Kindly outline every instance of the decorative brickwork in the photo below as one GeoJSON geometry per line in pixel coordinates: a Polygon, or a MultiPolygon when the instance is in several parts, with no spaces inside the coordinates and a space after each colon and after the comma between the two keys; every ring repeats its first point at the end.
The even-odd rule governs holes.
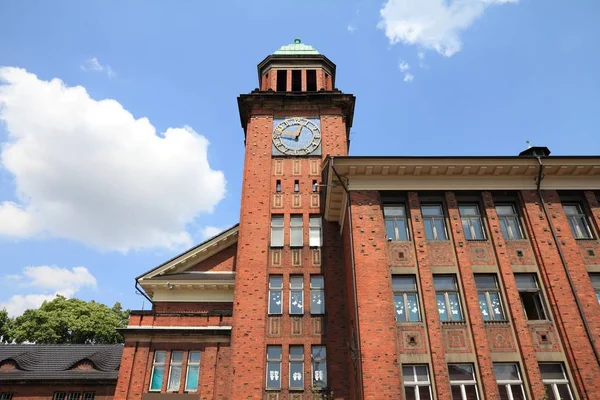
{"type": "Polygon", "coordinates": [[[415,261],[413,255],[413,247],[412,243],[408,242],[388,242],[387,245],[388,259],[391,267],[411,267],[415,266],[415,261]]]}
{"type": "Polygon", "coordinates": [[[471,265],[494,265],[495,261],[492,255],[492,249],[489,243],[474,242],[470,243],[467,243],[467,245],[470,250],[470,256],[469,260],[471,265]]]}
{"type": "Polygon", "coordinates": [[[447,353],[472,353],[472,348],[468,331],[467,326],[462,324],[443,324],[442,329],[444,336],[444,347],[447,353]]]}
{"type": "Polygon", "coordinates": [[[506,240],[506,246],[508,250],[508,254],[512,265],[536,265],[536,263],[532,249],[530,244],[528,240],[506,240]]]}
{"type": "Polygon", "coordinates": [[[400,347],[400,354],[425,354],[428,352],[424,329],[425,329],[423,325],[406,325],[398,324],[397,327],[398,338],[400,347]]]}
{"type": "Polygon", "coordinates": [[[453,248],[452,243],[448,241],[427,241],[426,244],[428,253],[429,261],[432,267],[451,266],[456,265],[456,261],[453,248]]]}
{"type": "Polygon", "coordinates": [[[553,325],[551,323],[543,324],[538,323],[534,324],[530,324],[529,326],[533,339],[535,345],[536,351],[541,352],[560,352],[561,350],[558,340],[555,333],[553,325]]]}
{"type": "Polygon", "coordinates": [[[517,350],[513,339],[513,335],[510,328],[509,324],[490,324],[485,327],[491,352],[496,352],[500,353],[505,352],[516,352],[517,350]]]}

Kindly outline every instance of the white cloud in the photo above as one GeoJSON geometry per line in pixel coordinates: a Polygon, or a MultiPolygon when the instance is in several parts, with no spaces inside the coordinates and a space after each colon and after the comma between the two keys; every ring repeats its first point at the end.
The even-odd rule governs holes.
{"type": "Polygon", "coordinates": [[[356,26],[355,26],[351,24],[350,23],[347,27],[348,32],[352,33],[356,31],[357,30],[356,26]]]}
{"type": "Polygon", "coordinates": [[[399,63],[399,68],[401,72],[404,72],[409,70],[410,68],[409,64],[405,61],[401,61],[400,65],[399,63]]]}
{"type": "Polygon", "coordinates": [[[207,226],[202,229],[200,233],[203,240],[205,240],[213,237],[224,231],[227,228],[223,228],[212,226],[207,226]]]}
{"type": "Polygon", "coordinates": [[[207,157],[209,141],[189,127],[169,128],[163,134],[157,135],[154,127],[146,117],[137,119],[116,101],[92,99],[82,86],[68,87],[61,80],[43,81],[22,68],[0,68],[0,121],[5,122],[9,140],[1,147],[0,164],[14,175],[18,203],[8,202],[0,203],[0,235],[18,238],[49,236],[73,239],[104,250],[126,251],[140,248],[189,246],[192,240],[185,227],[203,213],[211,213],[225,194],[225,179],[222,172],[211,169],[207,157]]]}
{"type": "Polygon", "coordinates": [[[449,57],[461,50],[462,44],[460,35],[467,29],[483,14],[487,7],[493,5],[518,2],[518,0],[388,0],[380,11],[381,19],[377,27],[383,29],[391,44],[402,43],[409,45],[417,45],[423,48],[435,50],[442,55],[449,57]]]}
{"type": "Polygon", "coordinates": [[[414,75],[410,73],[409,74],[408,72],[404,74],[404,82],[412,82],[414,78],[414,75]]]}
{"type": "Polygon", "coordinates": [[[97,284],[96,278],[84,267],[64,268],[56,266],[29,266],[24,268],[22,275],[8,275],[3,278],[6,280],[17,281],[19,287],[34,288],[42,291],[42,293],[22,294],[13,295],[6,301],[0,303],[0,309],[6,308],[10,316],[16,316],[22,314],[26,309],[33,308],[37,308],[45,301],[50,301],[57,295],[62,295],[66,297],[71,297],[84,287],[95,288],[97,284]]]}
{"type": "Polygon", "coordinates": [[[102,72],[106,72],[109,78],[117,77],[115,71],[108,65],[102,65],[96,57],[92,57],[88,59],[80,66],[82,70],[87,71],[102,72]]]}

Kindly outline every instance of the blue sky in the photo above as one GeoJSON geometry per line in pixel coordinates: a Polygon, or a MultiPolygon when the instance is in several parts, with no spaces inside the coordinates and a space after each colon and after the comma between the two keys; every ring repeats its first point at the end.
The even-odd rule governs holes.
{"type": "Polygon", "coordinates": [[[296,1],[213,2],[175,1],[0,2],[0,126],[0,303],[14,315],[57,293],[140,309],[143,299],[134,293],[134,277],[238,220],[244,146],[235,97],[257,87],[256,64],[279,47],[299,37],[338,64],[336,87],[358,97],[350,153],[354,155],[514,155],[526,147],[525,141],[547,146],[556,154],[599,154],[600,98],[600,27],[597,23],[600,5],[593,1],[469,0],[296,1]]]}

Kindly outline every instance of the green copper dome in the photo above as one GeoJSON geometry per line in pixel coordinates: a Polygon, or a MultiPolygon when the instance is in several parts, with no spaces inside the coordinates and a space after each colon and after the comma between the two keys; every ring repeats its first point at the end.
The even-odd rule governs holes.
{"type": "Polygon", "coordinates": [[[303,44],[300,39],[295,39],[293,44],[285,45],[281,47],[272,54],[277,55],[316,55],[320,54],[315,48],[309,45],[303,44]]]}

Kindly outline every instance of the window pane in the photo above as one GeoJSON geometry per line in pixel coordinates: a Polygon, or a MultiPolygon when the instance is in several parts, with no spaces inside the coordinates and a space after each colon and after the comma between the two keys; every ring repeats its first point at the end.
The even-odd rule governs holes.
{"type": "Polygon", "coordinates": [[[445,297],[443,294],[437,294],[436,296],[438,308],[439,316],[441,321],[448,321],[449,319],[446,306],[445,297]]]}
{"type": "Polygon", "coordinates": [[[406,382],[414,382],[415,380],[414,371],[412,366],[404,366],[402,367],[403,381],[406,382]]]}
{"type": "Polygon", "coordinates": [[[198,387],[199,375],[199,367],[197,366],[188,366],[187,370],[187,374],[185,390],[188,391],[196,391],[198,387]]]}
{"type": "Polygon", "coordinates": [[[394,301],[396,313],[396,321],[401,322],[406,322],[407,317],[405,313],[404,295],[402,294],[398,294],[400,295],[394,295],[394,301]]]}
{"type": "Polygon", "coordinates": [[[543,380],[554,379],[562,380],[566,379],[563,369],[561,364],[557,363],[540,363],[539,366],[541,374],[543,380]]]}
{"type": "Polygon", "coordinates": [[[267,346],[267,359],[270,360],[277,360],[281,359],[281,346],[267,346]]]}
{"type": "Polygon", "coordinates": [[[498,288],[497,281],[495,275],[481,274],[476,274],[475,277],[475,281],[477,289],[496,289],[498,288]]]}
{"type": "Polygon", "coordinates": [[[290,313],[293,314],[302,314],[303,312],[303,292],[301,291],[295,291],[295,290],[290,292],[290,313]]]}
{"type": "Polygon", "coordinates": [[[302,226],[302,215],[292,215],[290,219],[290,222],[291,226],[300,227],[302,226]]]}
{"type": "Polygon", "coordinates": [[[461,205],[463,206],[459,206],[459,211],[461,216],[475,216],[479,215],[478,208],[476,205],[461,205]]]}
{"type": "Polygon", "coordinates": [[[505,319],[499,294],[498,292],[493,292],[489,293],[491,304],[492,310],[494,317],[495,320],[503,320],[505,319]]]}
{"type": "Polygon", "coordinates": [[[310,282],[311,288],[324,288],[324,277],[321,275],[311,275],[310,280],[310,282]]]}
{"type": "Polygon", "coordinates": [[[406,386],[405,389],[405,394],[404,398],[407,400],[417,400],[415,391],[416,393],[417,388],[412,386],[406,386]]]}
{"type": "Polygon", "coordinates": [[[384,206],[384,215],[387,216],[405,216],[405,210],[404,206],[384,206]]]}
{"type": "Polygon", "coordinates": [[[545,384],[546,394],[548,396],[548,400],[558,400],[554,394],[553,388],[552,385],[549,384],[545,384]]]}
{"type": "Polygon", "coordinates": [[[153,371],[151,379],[150,390],[161,390],[162,386],[163,379],[164,373],[164,366],[154,366],[153,371]]]}
{"type": "Polygon", "coordinates": [[[542,320],[546,319],[543,310],[539,293],[537,292],[520,292],[521,300],[528,320],[542,320]]]}
{"type": "Polygon", "coordinates": [[[443,216],[441,206],[437,205],[426,205],[421,207],[423,216],[443,216]]]}
{"type": "Polygon", "coordinates": [[[170,371],[168,383],[167,390],[171,391],[175,391],[179,390],[181,378],[181,366],[171,366],[170,371]]]}
{"type": "Polygon", "coordinates": [[[321,247],[322,243],[321,242],[321,228],[310,228],[309,231],[309,245],[312,247],[321,247]]]}
{"type": "Polygon", "coordinates": [[[321,227],[321,217],[317,216],[310,216],[309,219],[309,225],[312,227],[321,227]]]}
{"type": "Polygon", "coordinates": [[[269,313],[272,314],[281,314],[282,312],[282,291],[280,290],[271,290],[270,292],[269,305],[269,313]]]}
{"type": "Polygon", "coordinates": [[[437,235],[437,239],[440,240],[447,240],[447,237],[445,229],[445,224],[443,219],[438,219],[437,217],[434,222],[435,224],[437,235]]]}
{"type": "Polygon", "coordinates": [[[508,390],[507,385],[498,385],[498,389],[500,394],[500,399],[503,400],[511,400],[508,394],[508,390]]]}
{"type": "Polygon", "coordinates": [[[412,291],[416,290],[416,280],[414,276],[402,276],[396,275],[392,277],[392,283],[394,291],[412,291]]]}
{"type": "Polygon", "coordinates": [[[485,238],[483,226],[480,218],[471,218],[470,221],[472,225],[474,230],[475,236],[473,239],[483,239],[485,238]]]}
{"type": "Polygon", "coordinates": [[[433,221],[430,219],[423,219],[423,221],[425,229],[426,239],[429,240],[434,240],[433,225],[433,221]]]}
{"type": "Polygon", "coordinates": [[[457,289],[455,277],[450,275],[438,275],[433,277],[435,290],[439,291],[442,290],[455,290],[457,289]]]}
{"type": "Polygon", "coordinates": [[[271,246],[275,247],[279,247],[283,246],[284,242],[283,237],[283,228],[272,228],[271,231],[271,246]]]}
{"type": "Polygon", "coordinates": [[[526,400],[523,387],[522,385],[511,385],[511,389],[513,398],[513,400],[526,400]]]}
{"type": "Polygon", "coordinates": [[[473,240],[474,238],[472,235],[468,219],[463,218],[462,221],[463,232],[467,240],[473,240]]]}
{"type": "Polygon", "coordinates": [[[577,205],[563,205],[564,210],[567,215],[575,215],[580,214],[580,211],[577,205]]]}
{"type": "Polygon", "coordinates": [[[511,237],[508,231],[508,225],[506,220],[501,218],[502,219],[499,219],[500,224],[503,236],[506,239],[511,239],[511,237]]]}
{"type": "Polygon", "coordinates": [[[566,400],[572,400],[572,397],[569,388],[567,384],[558,384],[555,386],[557,386],[561,400],[565,399],[566,400]]]}
{"type": "Polygon", "coordinates": [[[313,362],[313,385],[316,387],[327,387],[327,379],[326,366],[325,362],[313,362]]]}
{"type": "Polygon", "coordinates": [[[296,389],[300,389],[304,387],[304,383],[303,364],[302,362],[290,362],[290,388],[296,389]]]}
{"type": "Polygon", "coordinates": [[[396,240],[395,227],[395,221],[393,220],[386,220],[385,223],[386,227],[386,231],[387,239],[390,240],[396,240]]]}
{"type": "Polygon", "coordinates": [[[295,275],[297,276],[291,276],[290,279],[290,288],[293,289],[302,289],[303,287],[303,276],[299,276],[295,275]]]}
{"type": "Polygon", "coordinates": [[[500,363],[494,363],[493,366],[496,380],[521,380],[518,373],[516,364],[500,363]]]}
{"type": "Polygon", "coordinates": [[[448,293],[448,297],[449,301],[450,309],[451,314],[450,315],[452,320],[454,321],[458,321],[463,319],[459,300],[458,295],[457,293],[448,293]]]}
{"type": "Polygon", "coordinates": [[[473,369],[472,365],[468,364],[449,364],[448,366],[449,376],[451,381],[468,381],[474,379],[473,374],[473,369]]]}
{"type": "Polygon", "coordinates": [[[427,367],[423,365],[418,365],[414,367],[416,373],[417,381],[422,382],[426,382],[429,380],[428,377],[427,367]]]}
{"type": "Polygon", "coordinates": [[[199,363],[200,361],[200,351],[190,351],[189,354],[188,359],[188,363],[199,363]]]}
{"type": "Polygon", "coordinates": [[[293,246],[302,246],[303,244],[303,235],[302,228],[296,227],[292,227],[290,231],[290,245],[293,246]]]}
{"type": "Polygon", "coordinates": [[[406,295],[407,299],[406,310],[407,308],[408,317],[409,321],[413,322],[417,322],[420,321],[420,317],[419,313],[417,295],[413,293],[414,294],[408,294],[406,295]]]}
{"type": "Polygon", "coordinates": [[[267,388],[272,389],[277,389],[281,387],[280,378],[280,361],[274,362],[267,362],[267,388]]]}
{"type": "Polygon", "coordinates": [[[515,274],[515,278],[517,285],[518,289],[536,289],[538,288],[537,281],[535,274],[515,274]]]}
{"type": "Polygon", "coordinates": [[[512,239],[521,239],[523,238],[521,232],[519,223],[517,219],[512,217],[507,219],[507,223],[510,230],[512,234],[512,239]]]}
{"type": "Polygon", "coordinates": [[[467,400],[478,400],[476,386],[472,385],[465,385],[466,399],[467,400]]]}
{"type": "Polygon", "coordinates": [[[478,293],[478,296],[479,304],[482,315],[484,321],[488,321],[491,320],[491,316],[488,307],[487,303],[487,299],[485,293],[478,293]]]}
{"type": "Polygon", "coordinates": [[[171,355],[171,364],[175,364],[176,363],[181,364],[183,359],[183,352],[181,351],[173,351],[171,355]]]}
{"type": "Polygon", "coordinates": [[[398,233],[398,237],[397,240],[406,241],[408,240],[408,233],[406,219],[397,219],[396,221],[398,233]]]}
{"type": "Polygon", "coordinates": [[[289,353],[290,360],[302,360],[304,351],[303,346],[290,346],[290,355],[289,353]]]}
{"type": "Polygon", "coordinates": [[[323,290],[312,290],[311,293],[311,314],[324,314],[325,309],[324,308],[324,294],[323,290]]]}
{"type": "Polygon", "coordinates": [[[498,205],[497,204],[496,209],[498,215],[511,215],[515,213],[513,207],[510,205],[498,205]]]}
{"type": "Polygon", "coordinates": [[[165,361],[166,356],[166,352],[164,351],[155,351],[154,358],[154,362],[157,363],[164,363],[165,361]]]}
{"type": "Polygon", "coordinates": [[[431,400],[431,395],[430,386],[419,386],[418,389],[420,397],[419,400],[431,400]]]}
{"type": "Polygon", "coordinates": [[[461,386],[451,386],[452,398],[452,400],[463,400],[461,388],[461,386]]]}

